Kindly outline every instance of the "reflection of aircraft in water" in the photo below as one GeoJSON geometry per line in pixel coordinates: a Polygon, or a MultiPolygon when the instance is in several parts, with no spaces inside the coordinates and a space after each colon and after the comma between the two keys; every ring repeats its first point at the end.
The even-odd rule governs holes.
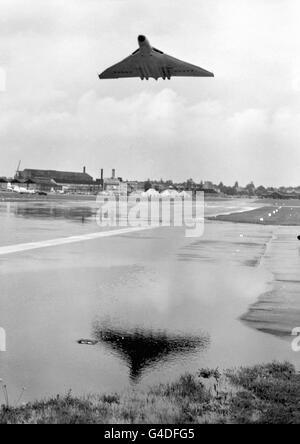
{"type": "Polygon", "coordinates": [[[183,355],[203,349],[208,348],[209,340],[207,336],[198,337],[194,336],[172,335],[165,332],[156,332],[138,329],[130,330],[125,330],[96,326],[94,330],[94,336],[95,340],[80,340],[78,344],[87,345],[94,345],[97,343],[103,343],[108,346],[122,358],[127,364],[130,370],[130,375],[132,380],[137,380],[147,367],[152,367],[161,361],[165,361],[179,355],[183,355]]]}
{"type": "Polygon", "coordinates": [[[151,46],[148,40],[145,36],[141,35],[138,38],[139,48],[131,55],[119,63],[116,64],[104,71],[98,78],[102,79],[131,78],[137,77],[142,80],[152,78],[158,80],[158,78],[169,79],[174,76],[181,77],[214,77],[214,74],[199,67],[180,60],[170,56],[151,46]]]}

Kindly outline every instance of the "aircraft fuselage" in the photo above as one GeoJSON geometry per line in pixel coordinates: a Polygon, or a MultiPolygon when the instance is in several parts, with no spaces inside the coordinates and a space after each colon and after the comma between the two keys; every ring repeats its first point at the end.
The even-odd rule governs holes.
{"type": "MultiPolygon", "coordinates": [[[[140,54],[143,59],[142,59],[139,67],[139,71],[141,80],[153,78],[157,81],[160,76],[164,80],[169,79],[170,81],[171,76],[169,71],[167,65],[161,67],[161,61],[156,55],[157,50],[152,47],[148,39],[142,35],[138,35],[138,42],[140,49],[140,54]]],[[[160,56],[163,53],[159,51],[160,56]]]]}
{"type": "Polygon", "coordinates": [[[150,52],[151,54],[152,48],[149,41],[145,36],[141,35],[139,35],[138,38],[138,42],[141,52],[141,53],[148,54],[149,56],[150,52]]]}

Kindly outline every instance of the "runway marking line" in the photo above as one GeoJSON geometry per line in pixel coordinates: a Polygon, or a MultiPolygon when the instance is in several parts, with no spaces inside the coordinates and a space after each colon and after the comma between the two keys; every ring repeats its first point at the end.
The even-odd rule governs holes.
{"type": "Polygon", "coordinates": [[[152,228],[150,227],[132,227],[134,228],[115,229],[117,230],[99,232],[82,235],[72,236],[64,238],[60,238],[49,240],[26,243],[13,245],[4,246],[0,247],[0,256],[21,252],[29,251],[39,249],[52,247],[65,245],[69,244],[78,243],[84,241],[92,240],[109,237],[132,233],[152,228]]]}

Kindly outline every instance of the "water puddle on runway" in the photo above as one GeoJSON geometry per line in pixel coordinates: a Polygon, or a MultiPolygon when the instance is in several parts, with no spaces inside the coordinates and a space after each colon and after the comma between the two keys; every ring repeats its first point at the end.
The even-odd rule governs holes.
{"type": "MultiPolygon", "coordinates": [[[[294,359],[289,346],[275,337],[248,327],[238,319],[258,297],[268,291],[273,278],[272,271],[261,265],[261,258],[266,257],[275,227],[225,223],[209,221],[205,227],[205,235],[200,239],[186,239],[182,229],[161,228],[69,244],[64,244],[0,257],[0,324],[7,332],[7,352],[0,355],[0,376],[8,386],[13,399],[17,398],[23,386],[28,388],[23,400],[32,400],[72,390],[74,394],[113,392],[120,391],[133,386],[141,388],[162,382],[170,382],[186,371],[195,372],[202,367],[227,367],[250,364],[277,359],[294,359]]],[[[94,223],[81,224],[77,209],[66,213],[76,215],[75,219],[55,216],[61,212],[45,210],[40,219],[33,208],[4,211],[5,207],[0,205],[1,246],[19,242],[38,241],[94,232],[94,223]]],[[[234,200],[227,202],[214,202],[207,206],[208,215],[225,212],[235,206],[234,200]]],[[[240,199],[236,204],[237,209],[243,207],[240,199]]]]}
{"type": "Polygon", "coordinates": [[[51,239],[61,236],[78,235],[87,233],[95,229],[95,216],[97,209],[95,202],[77,202],[73,203],[65,202],[25,202],[21,202],[0,203],[0,247],[4,245],[9,245],[18,243],[33,242],[51,239]]]}

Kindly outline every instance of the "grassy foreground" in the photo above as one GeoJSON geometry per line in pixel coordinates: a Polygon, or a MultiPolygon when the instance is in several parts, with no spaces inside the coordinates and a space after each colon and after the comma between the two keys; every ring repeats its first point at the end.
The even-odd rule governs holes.
{"type": "Polygon", "coordinates": [[[177,382],[170,384],[164,384],[150,389],[146,392],[135,391],[121,395],[89,396],[85,398],[76,398],[71,395],[26,405],[18,408],[12,408],[2,407],[0,414],[0,424],[73,424],[78,423],[89,424],[93,423],[104,424],[185,424],[222,423],[232,424],[261,423],[300,423],[300,375],[296,373],[294,367],[287,363],[273,363],[254,367],[228,371],[221,374],[217,371],[205,370],[200,371],[198,375],[184,375],[177,382]]]}
{"type": "Polygon", "coordinates": [[[263,225],[278,225],[295,226],[300,225],[300,206],[293,206],[293,203],[289,202],[289,206],[279,206],[275,205],[271,206],[267,206],[253,210],[248,211],[239,213],[232,213],[228,215],[222,215],[208,218],[211,220],[215,220],[231,222],[242,223],[251,223],[263,225]]]}

